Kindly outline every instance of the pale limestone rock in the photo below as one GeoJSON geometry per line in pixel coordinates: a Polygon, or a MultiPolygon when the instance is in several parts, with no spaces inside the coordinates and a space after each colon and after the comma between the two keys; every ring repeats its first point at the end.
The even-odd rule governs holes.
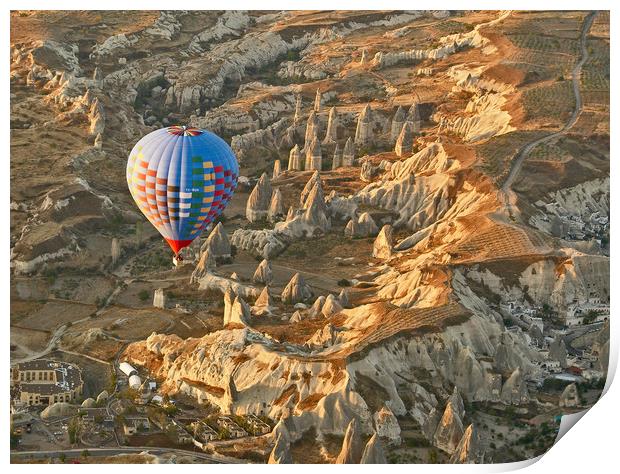
{"type": "Polygon", "coordinates": [[[342,152],[340,148],[340,146],[337,142],[334,152],[332,164],[332,170],[336,170],[342,166],[342,152]]]}
{"type": "Polygon", "coordinates": [[[359,115],[356,128],[355,139],[355,144],[364,145],[370,141],[372,137],[372,117],[371,119],[372,110],[369,104],[367,104],[359,115]]]}
{"type": "Polygon", "coordinates": [[[353,418],[347,427],[340,452],[335,462],[337,464],[358,464],[361,459],[364,446],[362,440],[359,423],[356,418],[353,418]]]}
{"type": "Polygon", "coordinates": [[[275,307],[275,304],[270,294],[268,286],[265,286],[259,296],[256,300],[252,308],[252,312],[258,316],[271,313],[275,307]]]}
{"type": "Polygon", "coordinates": [[[300,311],[298,310],[294,312],[289,321],[290,323],[294,323],[302,321],[302,315],[300,311]]]}
{"type": "Polygon", "coordinates": [[[307,201],[309,196],[311,192],[315,186],[319,186],[322,194],[322,184],[319,172],[315,171],[305,185],[300,195],[300,204],[302,208],[307,208],[307,201]]]}
{"type": "Polygon", "coordinates": [[[332,107],[329,112],[328,119],[327,127],[325,137],[322,144],[327,144],[335,142],[337,138],[338,118],[336,108],[332,107]]]}
{"type": "Polygon", "coordinates": [[[290,151],[289,155],[288,170],[291,171],[302,170],[301,161],[301,157],[298,144],[296,144],[290,151]]]}
{"type": "Polygon", "coordinates": [[[317,88],[315,97],[314,106],[314,112],[318,113],[321,111],[322,99],[322,95],[319,89],[317,88]]]}
{"type": "Polygon", "coordinates": [[[295,109],[293,121],[293,125],[296,127],[299,123],[301,121],[301,117],[302,99],[300,94],[296,94],[295,103],[295,109]]]}
{"type": "Polygon", "coordinates": [[[411,106],[409,110],[405,121],[411,124],[413,134],[414,133],[420,133],[421,123],[421,118],[420,114],[419,105],[416,101],[411,106]]]}
{"type": "Polygon", "coordinates": [[[325,301],[322,307],[321,312],[323,316],[327,318],[333,315],[341,312],[343,308],[339,301],[337,297],[330,293],[325,299],[325,301]]]}
{"type": "Polygon", "coordinates": [[[377,237],[373,245],[373,258],[388,259],[392,256],[393,248],[393,227],[389,224],[385,224],[382,228],[377,237]]]}
{"type": "Polygon", "coordinates": [[[118,261],[120,257],[121,253],[121,246],[118,239],[113,237],[111,245],[111,252],[112,264],[115,265],[118,261]]]}
{"type": "Polygon", "coordinates": [[[224,307],[223,326],[226,327],[229,322],[230,322],[233,304],[235,300],[236,296],[231,286],[229,286],[226,290],[224,294],[224,307]]]}
{"type": "Polygon", "coordinates": [[[345,236],[352,238],[364,238],[377,235],[379,230],[376,224],[368,212],[363,212],[358,219],[354,218],[350,220],[345,228],[345,236]]]}
{"type": "Polygon", "coordinates": [[[322,349],[331,347],[336,341],[337,331],[333,324],[329,323],[322,328],[316,331],[311,338],[306,341],[306,345],[312,348],[317,349],[322,349]]]}
{"type": "Polygon", "coordinates": [[[325,296],[321,295],[320,295],[315,301],[311,307],[310,306],[309,313],[311,317],[313,317],[317,316],[322,313],[321,312],[323,306],[325,302],[325,296]]]}
{"type": "Polygon", "coordinates": [[[272,189],[269,179],[264,172],[259,179],[248,199],[246,207],[246,218],[251,222],[255,222],[266,218],[271,200],[272,194],[272,189]]]}
{"type": "Polygon", "coordinates": [[[565,387],[559,399],[559,407],[572,408],[578,407],[582,403],[575,383],[571,383],[565,387]]]}
{"type": "Polygon", "coordinates": [[[397,420],[393,412],[388,407],[384,405],[381,409],[373,415],[373,419],[376,432],[381,438],[389,440],[389,443],[393,445],[401,445],[401,429],[397,420]]]}
{"type": "Polygon", "coordinates": [[[257,268],[251,280],[255,283],[261,284],[268,285],[272,282],[273,277],[271,265],[268,259],[263,259],[257,268]]]}
{"type": "Polygon", "coordinates": [[[501,400],[505,405],[519,405],[529,403],[529,396],[526,383],[523,378],[520,368],[517,368],[506,381],[502,387],[501,400]]]}
{"type": "Polygon", "coordinates": [[[312,140],[317,136],[318,128],[318,120],[315,112],[311,111],[307,121],[306,129],[304,137],[304,152],[308,153],[307,152],[312,143],[312,140]]]}
{"type": "Polygon", "coordinates": [[[355,156],[355,146],[350,136],[346,142],[343,152],[342,159],[342,167],[350,167],[354,166],[355,156]]]}
{"type": "Polygon", "coordinates": [[[285,212],[282,195],[280,189],[276,188],[273,193],[272,196],[268,211],[268,220],[272,222],[280,220],[284,217],[285,212]]]}
{"type": "Polygon", "coordinates": [[[368,61],[367,54],[367,50],[364,48],[363,47],[360,60],[360,64],[364,64],[368,61]]]}
{"type": "Polygon", "coordinates": [[[200,252],[199,260],[191,276],[190,281],[190,285],[198,282],[209,273],[216,267],[216,259],[213,255],[208,247],[205,250],[200,252]]]}
{"type": "Polygon", "coordinates": [[[229,325],[246,326],[251,316],[251,311],[249,306],[241,297],[237,296],[234,301],[231,307],[229,319],[225,325],[229,325]]]}
{"type": "Polygon", "coordinates": [[[280,175],[282,171],[281,170],[281,163],[279,159],[276,159],[274,162],[273,172],[272,175],[272,180],[273,180],[277,179],[280,175]]]}
{"type": "Polygon", "coordinates": [[[287,214],[285,220],[286,222],[290,222],[291,221],[295,218],[296,214],[296,212],[292,205],[290,206],[287,212],[287,214]]]}
{"type": "Polygon", "coordinates": [[[347,308],[350,307],[350,303],[348,294],[347,290],[343,288],[340,292],[338,298],[340,304],[343,308],[347,308]]]}
{"type": "Polygon", "coordinates": [[[162,309],[166,307],[166,297],[163,288],[157,288],[154,293],[153,306],[157,308],[161,308],[162,309]]]}
{"type": "Polygon", "coordinates": [[[373,165],[369,159],[363,159],[360,171],[360,177],[361,181],[366,182],[371,182],[379,172],[379,168],[373,165]]]}
{"type": "Polygon", "coordinates": [[[226,232],[221,222],[218,222],[209,235],[207,239],[201,248],[201,252],[208,250],[211,255],[216,259],[231,259],[231,245],[226,232]]]}
{"type": "Polygon", "coordinates": [[[450,458],[450,462],[456,464],[473,464],[480,463],[482,455],[481,450],[479,437],[476,429],[472,423],[466,429],[456,449],[450,458]]]}
{"type": "Polygon", "coordinates": [[[237,272],[233,272],[230,276],[230,280],[236,281],[240,281],[240,278],[237,272]]]}
{"type": "Polygon", "coordinates": [[[290,443],[286,436],[280,434],[277,438],[274,446],[269,457],[268,464],[292,464],[292,458],[290,452],[290,443]]]}
{"type": "Polygon", "coordinates": [[[376,432],[370,439],[366,445],[363,452],[360,462],[360,464],[387,464],[383,447],[382,443],[376,432]]]}
{"type": "Polygon", "coordinates": [[[557,336],[549,346],[549,358],[556,361],[560,361],[560,365],[563,369],[568,367],[567,358],[567,352],[565,343],[563,338],[557,336]]]}
{"type": "Polygon", "coordinates": [[[396,142],[395,148],[395,152],[397,156],[402,157],[406,155],[411,154],[413,150],[413,131],[411,123],[407,121],[404,124],[396,142]]]}
{"type": "Polygon", "coordinates": [[[322,154],[321,147],[319,141],[315,138],[312,143],[311,147],[309,149],[307,157],[308,157],[306,170],[311,170],[322,171],[322,154]]]}
{"type": "Polygon", "coordinates": [[[98,133],[94,141],[94,148],[101,150],[103,146],[103,138],[101,133],[98,133]]]}
{"type": "Polygon", "coordinates": [[[451,455],[456,449],[464,433],[462,421],[458,413],[455,411],[452,403],[448,402],[443,415],[435,431],[433,438],[435,446],[451,455]]]}
{"type": "Polygon", "coordinates": [[[396,141],[401,133],[403,126],[405,122],[406,114],[404,109],[399,105],[392,119],[390,133],[390,137],[392,144],[396,141]]]}
{"type": "Polygon", "coordinates": [[[283,291],[281,297],[283,303],[290,304],[294,304],[306,301],[311,298],[313,293],[309,285],[306,284],[302,276],[297,272],[291,279],[283,291]]]}

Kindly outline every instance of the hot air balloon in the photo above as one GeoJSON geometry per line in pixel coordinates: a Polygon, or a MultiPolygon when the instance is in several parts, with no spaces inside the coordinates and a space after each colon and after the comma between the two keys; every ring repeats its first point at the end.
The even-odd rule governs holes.
{"type": "Polygon", "coordinates": [[[237,183],[239,172],[237,160],[232,150],[224,140],[207,130],[184,126],[171,126],[151,132],[138,141],[130,153],[127,165],[127,181],[131,195],[142,212],[169,244],[174,253],[174,263],[181,259],[179,252],[194,240],[208,224],[214,221],[223,211],[232,196],[237,183]]]}

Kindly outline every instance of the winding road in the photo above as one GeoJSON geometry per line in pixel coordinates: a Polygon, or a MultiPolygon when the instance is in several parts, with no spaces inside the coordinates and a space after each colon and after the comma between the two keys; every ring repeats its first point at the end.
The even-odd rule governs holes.
{"type": "Polygon", "coordinates": [[[572,70],[572,80],[573,90],[575,97],[575,109],[566,124],[558,131],[537,139],[523,146],[518,152],[512,162],[511,168],[507,177],[500,191],[500,198],[504,204],[509,215],[513,220],[519,212],[516,203],[517,198],[515,193],[512,189],[512,185],[519,174],[525,160],[536,146],[553,140],[567,133],[576,123],[583,109],[583,103],[580,88],[580,79],[582,67],[589,57],[586,45],[587,35],[598,12],[595,11],[588,14],[582,25],[580,40],[581,57],[572,70]]]}

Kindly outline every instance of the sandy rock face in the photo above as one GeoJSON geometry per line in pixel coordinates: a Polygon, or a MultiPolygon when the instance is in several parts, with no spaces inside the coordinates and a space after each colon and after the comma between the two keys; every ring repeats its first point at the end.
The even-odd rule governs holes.
{"type": "Polygon", "coordinates": [[[309,285],[306,284],[302,276],[297,272],[291,279],[284,289],[281,296],[283,302],[289,304],[293,304],[306,301],[312,297],[312,291],[309,285]]]}
{"type": "Polygon", "coordinates": [[[364,447],[361,436],[360,427],[356,418],[353,418],[349,424],[345,433],[341,450],[336,460],[335,464],[358,464],[361,459],[364,447]]]}
{"type": "Polygon", "coordinates": [[[465,464],[480,463],[482,455],[478,433],[474,425],[470,424],[466,429],[462,438],[450,459],[451,463],[465,464]]]}
{"type": "Polygon", "coordinates": [[[454,408],[452,403],[448,403],[441,419],[438,425],[433,438],[435,444],[438,448],[451,454],[455,451],[464,433],[463,425],[461,419],[461,418],[454,408]]]}
{"type": "Polygon", "coordinates": [[[366,445],[363,452],[360,464],[386,464],[387,462],[384,451],[382,443],[377,434],[375,433],[370,439],[366,445]]]}
{"type": "Polygon", "coordinates": [[[393,229],[391,225],[387,224],[382,227],[373,245],[373,258],[388,259],[392,256],[394,242],[393,241],[393,229]]]}
{"type": "Polygon", "coordinates": [[[252,278],[252,282],[267,285],[271,283],[273,276],[270,262],[266,259],[263,259],[257,268],[252,278]]]}
{"type": "Polygon", "coordinates": [[[166,304],[166,297],[163,288],[157,288],[154,293],[153,306],[157,308],[165,308],[166,304]]]}
{"type": "Polygon", "coordinates": [[[379,230],[375,222],[369,213],[365,212],[360,215],[358,219],[351,219],[347,224],[345,231],[345,236],[352,238],[363,238],[377,235],[379,230]]]}
{"type": "Polygon", "coordinates": [[[559,402],[560,407],[572,408],[577,407],[581,405],[581,399],[575,383],[571,383],[565,387],[560,397],[559,402]]]}
{"type": "Polygon", "coordinates": [[[267,216],[272,196],[272,188],[266,173],[263,173],[259,179],[248,199],[246,207],[246,218],[251,222],[255,222],[266,218],[267,216]]]}
{"type": "Polygon", "coordinates": [[[401,441],[401,430],[398,422],[392,411],[387,406],[383,406],[380,411],[377,412],[372,416],[375,424],[376,434],[382,438],[389,440],[390,444],[400,445],[401,441]]]}
{"type": "Polygon", "coordinates": [[[221,258],[226,259],[231,257],[231,245],[226,232],[221,222],[218,223],[212,231],[201,249],[201,252],[208,248],[211,254],[216,258],[221,258]]]}
{"type": "Polygon", "coordinates": [[[524,404],[529,402],[529,396],[526,384],[523,378],[523,375],[520,368],[517,368],[506,381],[503,386],[501,393],[501,401],[508,405],[512,404],[517,405],[524,404]]]}
{"type": "Polygon", "coordinates": [[[346,142],[343,150],[342,159],[342,167],[350,167],[354,166],[355,156],[355,146],[350,136],[346,142]]]}
{"type": "Polygon", "coordinates": [[[412,152],[413,142],[414,142],[413,129],[412,123],[408,121],[403,124],[402,129],[397,139],[395,146],[395,152],[397,156],[402,157],[412,152]]]}

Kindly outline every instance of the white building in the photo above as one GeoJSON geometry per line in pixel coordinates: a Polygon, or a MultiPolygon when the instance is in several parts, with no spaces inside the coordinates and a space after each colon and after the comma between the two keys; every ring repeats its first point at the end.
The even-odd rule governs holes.
{"type": "Polygon", "coordinates": [[[119,365],[119,369],[128,377],[135,375],[138,373],[136,369],[132,367],[129,363],[125,362],[121,362],[119,365]]]}

